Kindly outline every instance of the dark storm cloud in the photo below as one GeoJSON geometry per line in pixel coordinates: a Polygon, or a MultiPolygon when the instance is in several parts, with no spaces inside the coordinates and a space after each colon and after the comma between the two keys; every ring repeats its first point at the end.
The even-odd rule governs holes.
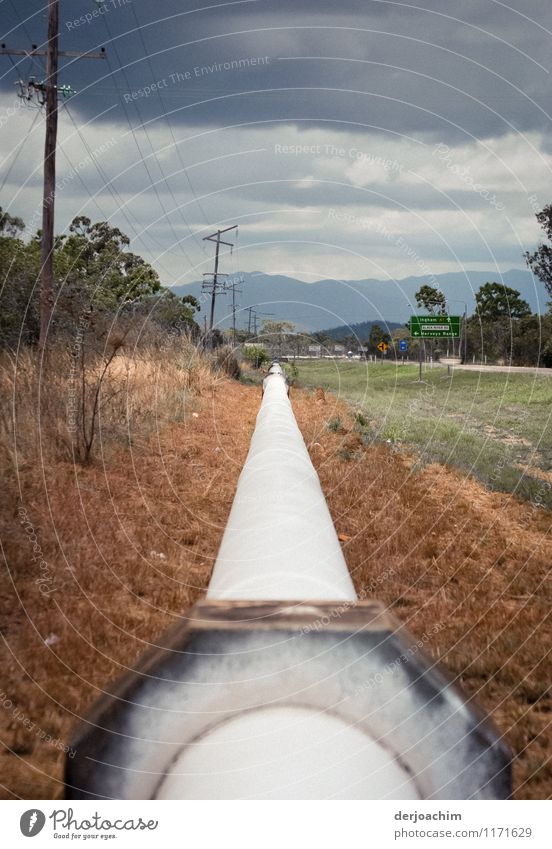
{"type": "MultiPolygon", "coordinates": [[[[391,273],[397,276],[455,270],[459,262],[523,266],[523,249],[531,249],[540,233],[534,215],[547,201],[550,182],[549,140],[549,50],[552,21],[549,0],[514,0],[514,8],[497,0],[357,0],[242,0],[195,11],[192,3],[179,0],[60,0],[61,49],[84,51],[106,46],[107,60],[63,61],[59,80],[78,91],[60,110],[56,227],[61,233],[78,213],[112,221],[132,238],[132,248],[154,263],[165,283],[195,280],[211,268],[212,253],[201,240],[217,226],[240,224],[241,256],[223,258],[224,270],[271,267],[310,280],[327,275],[350,279],[391,273]]],[[[2,164],[2,206],[26,220],[30,233],[40,224],[43,124],[40,113],[23,105],[14,95],[16,75],[45,77],[41,62],[2,57],[0,64],[0,160],[2,164]]],[[[14,48],[43,43],[46,31],[46,0],[0,0],[2,40],[14,48]]],[[[211,0],[194,0],[201,7],[211,0]]]]}
{"type": "MultiPolygon", "coordinates": [[[[137,125],[170,113],[172,125],[218,126],[278,121],[350,131],[355,128],[417,137],[426,136],[445,141],[496,136],[511,132],[549,129],[549,34],[544,28],[552,28],[551,10],[546,0],[516,0],[511,7],[489,0],[458,3],[440,0],[417,3],[347,0],[336,7],[334,0],[255,0],[195,11],[192,4],[170,0],[154,3],[137,0],[106,0],[102,7],[90,0],[61,3],[62,48],[84,50],[106,45],[109,57],[106,61],[80,61],[65,67],[61,81],[72,84],[80,93],[72,100],[82,119],[90,119],[113,103],[108,119],[137,125]]],[[[28,19],[22,26],[20,4],[2,3],[4,40],[10,45],[26,45],[30,38],[39,43],[44,39],[46,20],[43,4],[31,0],[23,5],[28,19]]],[[[12,87],[14,75],[4,57],[3,87],[12,87]]],[[[27,59],[21,64],[22,73],[31,73],[27,59]]]]}

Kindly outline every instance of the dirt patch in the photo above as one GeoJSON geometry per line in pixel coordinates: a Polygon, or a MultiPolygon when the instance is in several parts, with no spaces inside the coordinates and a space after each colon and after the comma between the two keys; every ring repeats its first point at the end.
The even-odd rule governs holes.
{"type": "MultiPolygon", "coordinates": [[[[0,705],[1,765],[5,798],[54,798],[62,795],[63,750],[74,721],[114,677],[122,672],[204,593],[234,495],[237,479],[247,452],[260,400],[260,389],[226,381],[196,400],[193,414],[130,451],[123,449],[108,463],[83,470],[66,463],[27,471],[20,477],[21,501],[14,500],[1,520],[7,567],[0,589],[3,604],[3,700],[0,705]],[[37,544],[50,577],[32,549],[37,544]],[[51,584],[37,583],[42,575],[51,584]]],[[[358,594],[383,600],[474,697],[490,711],[517,754],[515,773],[518,798],[551,798],[552,789],[550,725],[551,563],[551,515],[506,495],[491,492],[452,469],[435,464],[422,469],[391,446],[366,442],[347,405],[327,392],[323,404],[308,392],[292,390],[292,403],[325,491],[358,594]],[[327,422],[339,417],[344,433],[330,432],[327,422]]]]}
{"type": "Polygon", "coordinates": [[[307,393],[294,395],[294,409],[308,443],[317,443],[310,452],[325,491],[358,594],[382,599],[418,638],[431,637],[423,643],[434,657],[441,660],[460,684],[488,710],[516,753],[515,772],[517,798],[550,798],[552,794],[552,744],[550,727],[552,666],[551,659],[552,633],[551,602],[552,514],[508,495],[492,492],[456,470],[435,463],[417,471],[417,463],[390,446],[372,442],[352,454],[345,450],[354,430],[353,417],[346,404],[335,399],[322,412],[307,393]],[[324,418],[339,416],[348,434],[336,435],[324,428],[324,418]]]}
{"type": "Polygon", "coordinates": [[[527,475],[552,484],[552,471],[546,471],[538,467],[533,466],[529,466],[522,464],[516,464],[516,468],[523,472],[527,475]]]}
{"type": "Polygon", "coordinates": [[[517,436],[508,436],[500,438],[500,442],[506,445],[521,445],[524,447],[532,448],[532,443],[528,440],[523,437],[517,436]]]}
{"type": "Polygon", "coordinates": [[[20,474],[21,502],[15,498],[0,517],[6,567],[0,583],[0,604],[2,608],[2,681],[0,696],[0,766],[4,798],[60,798],[64,753],[72,725],[112,679],[126,670],[160,634],[204,594],[234,495],[237,479],[247,452],[260,399],[260,389],[247,389],[234,382],[225,381],[193,402],[197,412],[130,451],[121,449],[104,467],[78,468],[62,463],[20,474]]]}

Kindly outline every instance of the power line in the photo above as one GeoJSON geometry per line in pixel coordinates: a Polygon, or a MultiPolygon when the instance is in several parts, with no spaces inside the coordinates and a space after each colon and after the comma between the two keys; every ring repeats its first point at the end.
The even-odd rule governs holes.
{"type": "MultiPolygon", "coordinates": [[[[96,158],[86,139],[82,134],[69,107],[68,103],[64,103],[64,107],[80,139],[103,182],[105,187],[109,192],[117,205],[119,211],[124,217],[135,236],[144,245],[146,250],[154,250],[146,242],[143,235],[145,233],[151,241],[156,249],[161,250],[163,255],[169,254],[182,258],[182,251],[177,253],[168,249],[157,240],[154,235],[150,233],[143,226],[139,220],[131,211],[127,201],[122,197],[112,181],[96,158]]],[[[168,278],[172,275],[161,263],[158,256],[156,260],[168,278]]],[[[113,108],[114,104],[99,115],[101,115],[113,108]]],[[[130,135],[131,128],[126,134],[130,135]]]]}
{"type": "MultiPolygon", "coordinates": [[[[196,234],[192,230],[182,211],[181,206],[177,202],[172,189],[168,182],[161,163],[157,158],[157,154],[154,154],[160,171],[164,181],[173,199],[175,206],[178,210],[182,220],[199,247],[203,247],[197,238],[196,234]]],[[[153,79],[155,75],[152,65],[151,59],[148,52],[134,6],[131,6],[137,29],[137,30],[148,65],[153,79]]],[[[141,121],[143,128],[147,135],[147,130],[141,117],[137,103],[136,110],[141,121]]],[[[153,146],[150,141],[150,145],[153,152],[153,146]]],[[[166,115],[162,116],[166,119],[166,115]]],[[[174,143],[174,134],[173,141],[174,143]]]]}
{"type": "MultiPolygon", "coordinates": [[[[175,151],[179,160],[193,196],[208,226],[210,222],[207,217],[193,186],[186,167],[183,161],[179,146],[177,144],[170,120],[168,118],[167,112],[160,89],[158,91],[161,104],[164,111],[164,118],[169,129],[174,146],[175,151]]],[[[146,46],[141,25],[138,19],[136,10],[134,5],[132,5],[132,12],[136,23],[137,29],[148,64],[152,75],[153,80],[156,76],[154,73],[150,56],[146,46]]],[[[182,216],[196,241],[196,237],[187,223],[183,216],[182,216]]]]}
{"type": "Polygon", "coordinates": [[[253,333],[256,337],[257,333],[257,321],[259,317],[265,317],[274,316],[274,313],[262,312],[258,311],[254,308],[261,305],[256,304],[251,306],[246,307],[244,311],[248,313],[248,334],[251,334],[252,330],[252,323],[253,325],[253,333]]]}
{"type": "MultiPolygon", "coordinates": [[[[79,167],[75,167],[67,152],[64,149],[62,145],[60,149],[70,168],[72,173],[75,173],[79,180],[85,191],[97,208],[102,218],[108,218],[110,217],[105,215],[105,211],[101,208],[96,198],[97,193],[93,193],[86,183],[80,172],[79,167]]],[[[100,279],[100,284],[104,280],[110,269],[107,266],[100,279]]],[[[133,227],[132,223],[127,217],[127,222],[132,227],[133,227]]],[[[156,261],[159,266],[160,264],[157,257],[156,261]]],[[[101,179],[104,179],[99,171],[101,179]]],[[[84,142],[84,137],[80,139],[84,142]]],[[[164,293],[158,297],[163,297],[164,293]]],[[[79,133],[80,136],[80,131],[76,128],[79,133]]],[[[141,237],[137,234],[137,238],[141,237]]]]}
{"type": "MultiPolygon", "coordinates": [[[[184,256],[192,268],[194,264],[185,250],[180,245],[181,240],[176,232],[170,216],[165,206],[155,183],[148,165],[147,160],[144,156],[128,114],[128,112],[124,98],[121,98],[124,113],[132,134],[143,164],[160,207],[174,236],[175,244],[178,244],[184,256]]],[[[156,163],[162,176],[167,189],[173,198],[176,209],[178,205],[158,160],[146,126],[142,122],[142,127],[156,163]]],[[[103,15],[104,22],[107,31],[117,59],[119,63],[119,68],[125,80],[128,90],[132,89],[131,88],[125,68],[122,63],[113,39],[109,26],[106,15],[103,15]]],[[[115,83],[116,79],[111,64],[108,59],[109,66],[115,83]]]]}
{"type": "Polygon", "coordinates": [[[257,318],[262,317],[264,318],[267,317],[276,315],[274,313],[264,312],[260,312],[254,311],[255,315],[254,316],[254,335],[257,336],[257,318]]]}
{"type": "MultiPolygon", "coordinates": [[[[65,109],[80,139],[103,182],[104,186],[109,192],[117,206],[118,210],[124,217],[137,239],[144,241],[136,228],[142,228],[142,232],[146,232],[138,220],[139,219],[135,219],[136,223],[135,225],[129,216],[132,213],[127,212],[126,203],[117,190],[103,168],[97,160],[93,151],[90,147],[86,139],[81,132],[67,104],[65,104],[65,109]]],[[[163,271],[170,277],[170,273],[157,258],[156,261],[163,271]]]]}
{"type": "MultiPolygon", "coordinates": [[[[40,45],[32,45],[33,40],[30,35],[26,25],[25,21],[21,21],[18,25],[22,28],[25,35],[31,45],[36,48],[42,49],[47,42],[40,45]]],[[[37,66],[40,72],[44,72],[44,68],[40,63],[39,59],[31,53],[28,57],[30,60],[30,69],[32,70],[33,66],[37,66]]],[[[17,71],[19,76],[18,65],[23,63],[24,59],[22,59],[16,64],[10,55],[10,60],[13,66],[17,71]]],[[[10,5],[17,18],[18,16],[18,12],[13,1],[14,0],[9,0],[10,5]]]]}
{"type": "MultiPolygon", "coordinates": [[[[73,124],[74,128],[104,183],[105,187],[109,192],[117,205],[118,209],[125,219],[139,241],[144,243],[146,250],[150,250],[141,234],[146,233],[156,247],[166,253],[174,253],[165,248],[153,235],[143,228],[142,224],[130,210],[127,203],[120,194],[109,176],[97,160],[86,139],[82,134],[71,112],[67,103],[64,106],[67,113],[73,124]],[[136,223],[131,222],[130,215],[136,223]]],[[[163,267],[163,271],[170,276],[172,275],[167,269],[163,267]]],[[[113,105],[100,114],[104,114],[110,109],[115,107],[113,105]]]]}
{"type": "Polygon", "coordinates": [[[7,172],[4,177],[0,186],[0,193],[2,192],[7,181],[24,147],[25,143],[31,135],[40,113],[36,111],[33,120],[29,129],[27,132],[17,144],[13,152],[15,152],[15,156],[11,163],[7,172]]]}

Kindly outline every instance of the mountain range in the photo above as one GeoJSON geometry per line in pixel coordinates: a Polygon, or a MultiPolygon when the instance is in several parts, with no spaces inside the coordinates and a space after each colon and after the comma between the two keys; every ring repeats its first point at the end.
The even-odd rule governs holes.
{"type": "MultiPolygon", "coordinates": [[[[264,318],[292,321],[301,330],[313,332],[366,321],[405,323],[411,315],[416,313],[415,293],[423,284],[436,285],[432,278],[411,276],[398,280],[392,279],[340,280],[326,278],[309,284],[290,277],[256,271],[239,273],[227,278],[227,282],[236,282],[242,291],[237,294],[237,328],[247,328],[249,318],[248,307],[254,306],[258,315],[258,327],[264,318]]],[[[466,304],[469,315],[474,310],[474,295],[483,284],[489,281],[495,281],[518,290],[534,312],[546,311],[547,294],[543,284],[533,278],[529,271],[513,269],[501,274],[491,271],[467,271],[446,273],[438,276],[438,285],[446,296],[450,314],[462,314],[466,304]]],[[[197,282],[171,288],[178,296],[193,295],[201,302],[200,319],[209,314],[210,296],[202,292],[202,282],[197,282]]],[[[215,322],[218,327],[231,327],[231,297],[227,292],[216,296],[215,322]]]]}

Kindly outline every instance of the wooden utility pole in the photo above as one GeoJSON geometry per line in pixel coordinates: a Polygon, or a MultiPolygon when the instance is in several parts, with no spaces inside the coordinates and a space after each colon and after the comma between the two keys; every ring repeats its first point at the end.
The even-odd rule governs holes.
{"type": "Polygon", "coordinates": [[[56,154],[58,115],[58,94],[57,90],[59,19],[59,0],[48,0],[48,37],[45,91],[46,101],[46,124],[44,156],[41,259],[40,309],[40,324],[39,349],[44,350],[53,308],[54,294],[54,272],[53,268],[55,179],[56,179],[56,154]]]}
{"type": "Polygon", "coordinates": [[[248,313],[248,333],[250,336],[251,332],[252,315],[255,311],[253,306],[250,306],[245,309],[248,313]]]}
{"type": "Polygon", "coordinates": [[[72,58],[105,58],[105,48],[98,53],[89,52],[59,51],[59,0],[48,0],[48,30],[46,50],[39,50],[34,44],[30,50],[8,49],[5,44],[1,44],[0,55],[46,56],[46,78],[43,83],[37,83],[33,80],[26,84],[27,94],[21,96],[28,100],[32,100],[34,94],[41,97],[40,104],[45,106],[46,117],[42,214],[40,289],[40,323],[39,350],[44,350],[53,308],[54,296],[54,275],[53,271],[56,165],[57,128],[58,122],[58,61],[60,56],[72,58]]]}
{"type": "Polygon", "coordinates": [[[237,229],[238,225],[233,226],[220,230],[203,238],[203,240],[215,241],[216,245],[214,271],[212,275],[212,281],[209,283],[204,283],[203,286],[204,291],[210,291],[211,295],[211,301],[209,325],[209,341],[212,346],[212,339],[214,319],[216,295],[224,289],[224,284],[220,285],[218,281],[219,273],[219,253],[221,244],[233,247],[233,243],[228,242],[221,240],[221,235],[232,230],[237,229]]]}
{"type": "Polygon", "coordinates": [[[265,312],[261,313],[256,310],[255,307],[260,305],[255,305],[245,308],[245,311],[248,312],[248,333],[251,334],[252,323],[253,325],[253,333],[256,337],[257,333],[257,322],[259,317],[263,318],[276,315],[273,313],[267,313],[265,312]]]}
{"type": "Polygon", "coordinates": [[[243,277],[242,280],[237,281],[235,280],[228,284],[228,289],[231,289],[232,293],[232,300],[231,304],[232,308],[232,319],[233,341],[235,345],[236,339],[236,311],[238,304],[236,304],[236,293],[240,293],[243,291],[238,287],[238,283],[243,281],[243,277]]]}
{"type": "Polygon", "coordinates": [[[233,339],[234,345],[236,340],[236,302],[235,298],[237,289],[234,283],[231,288],[232,288],[232,323],[233,339]]]}

